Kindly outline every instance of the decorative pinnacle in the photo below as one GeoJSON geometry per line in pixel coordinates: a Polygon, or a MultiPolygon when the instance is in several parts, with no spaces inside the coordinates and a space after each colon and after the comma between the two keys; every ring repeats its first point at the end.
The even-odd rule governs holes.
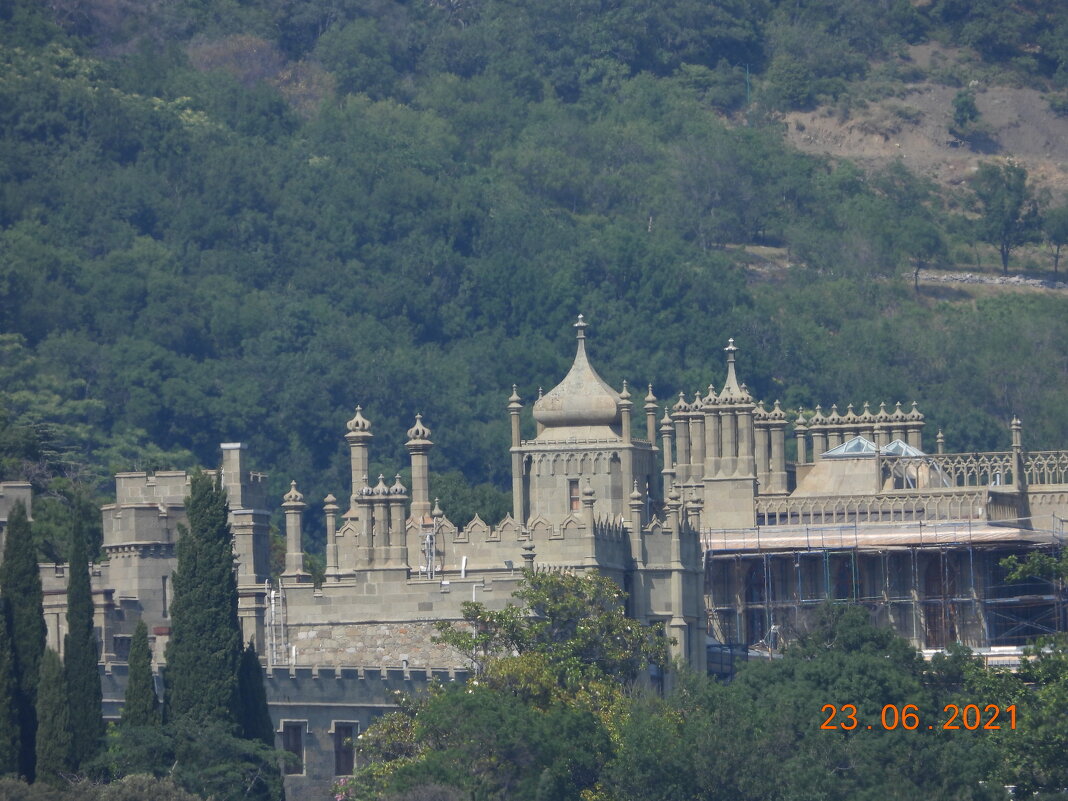
{"type": "Polygon", "coordinates": [[[723,349],[728,353],[728,358],[730,361],[734,361],[734,353],[738,350],[734,343],[735,341],[732,336],[728,341],[728,346],[723,349]]]}
{"type": "Polygon", "coordinates": [[[584,316],[580,313],[577,318],[577,322],[572,326],[577,329],[577,339],[581,340],[585,339],[585,329],[589,326],[584,320],[584,316]]]}
{"type": "Polygon", "coordinates": [[[330,511],[330,506],[335,506],[337,499],[332,494],[328,494],[324,499],[324,510],[330,511]]]}
{"type": "Polygon", "coordinates": [[[362,414],[362,407],[358,404],[355,408],[355,414],[353,418],[347,422],[347,429],[351,432],[369,432],[371,428],[371,423],[362,414]]]}
{"type": "Polygon", "coordinates": [[[379,473],[378,482],[372,490],[372,494],[377,495],[387,495],[389,490],[384,483],[384,474],[379,473]]]}
{"type": "Polygon", "coordinates": [[[653,392],[653,385],[648,383],[648,389],[647,394],[644,400],[647,406],[650,405],[655,405],[657,399],[653,392]]]}
{"type": "Polygon", "coordinates": [[[390,495],[404,495],[407,490],[401,482],[401,477],[399,473],[395,475],[395,484],[389,488],[390,495]]]}
{"type": "Polygon", "coordinates": [[[298,504],[303,502],[304,496],[297,490],[297,482],[293,480],[289,491],[283,497],[284,502],[287,504],[298,504]]]}
{"type": "Polygon", "coordinates": [[[588,477],[582,491],[583,500],[592,503],[595,495],[595,492],[590,482],[588,477]]]}
{"type": "Polygon", "coordinates": [[[432,431],[422,423],[422,417],[421,413],[417,413],[415,419],[415,424],[406,432],[410,440],[429,440],[432,431]]]}
{"type": "Polygon", "coordinates": [[[673,430],[672,422],[669,410],[669,407],[665,406],[663,418],[660,421],[661,426],[660,427],[661,433],[666,431],[669,435],[673,430]]]}
{"type": "Polygon", "coordinates": [[[632,502],[641,502],[642,498],[642,494],[639,489],[637,480],[635,479],[633,482],[633,488],[631,493],[630,498],[632,502]]]}
{"type": "Polygon", "coordinates": [[[434,506],[430,515],[437,518],[444,517],[444,513],[440,507],[439,498],[435,497],[434,502],[434,506]]]}
{"type": "Polygon", "coordinates": [[[517,404],[521,405],[521,399],[517,391],[517,385],[513,383],[512,388],[512,393],[508,399],[509,403],[509,408],[513,408],[517,404]]]}
{"type": "Polygon", "coordinates": [[[622,389],[620,396],[621,400],[627,401],[631,398],[631,394],[628,389],[628,383],[626,379],[623,380],[622,389]]]}

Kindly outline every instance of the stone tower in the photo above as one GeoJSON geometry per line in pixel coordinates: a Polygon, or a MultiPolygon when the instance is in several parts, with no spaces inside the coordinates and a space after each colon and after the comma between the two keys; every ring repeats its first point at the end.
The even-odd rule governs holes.
{"type": "Polygon", "coordinates": [[[577,350],[572,366],[562,381],[534,403],[533,414],[539,431],[533,440],[521,441],[518,435],[519,398],[514,393],[509,406],[513,419],[514,518],[527,525],[540,517],[555,526],[567,516],[582,514],[583,488],[590,487],[594,498],[593,511],[597,517],[627,516],[630,494],[635,483],[644,494],[648,494],[657,472],[655,443],[633,437],[631,427],[633,404],[625,384],[622,392],[617,392],[602,379],[590,364],[586,351],[586,323],[580,315],[575,325],[577,333],[577,350]]]}

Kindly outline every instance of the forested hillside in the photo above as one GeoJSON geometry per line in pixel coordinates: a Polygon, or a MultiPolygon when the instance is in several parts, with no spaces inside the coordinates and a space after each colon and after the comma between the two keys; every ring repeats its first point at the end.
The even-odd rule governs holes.
{"type": "MultiPolygon", "coordinates": [[[[917,399],[951,450],[1008,446],[1008,420],[1023,419],[1025,444],[1036,449],[1068,445],[1068,295],[913,289],[913,273],[981,255],[989,270],[1001,267],[994,249],[1012,239],[1004,267],[1048,270],[1057,210],[1066,199],[1023,183],[1021,204],[1000,234],[991,228],[994,201],[967,183],[948,191],[909,171],[903,160],[870,169],[792,150],[784,142],[783,113],[846,102],[875,78],[908,81],[957,81],[961,143],[986,148],[982,121],[967,108],[968,86],[952,71],[910,73],[902,55],[909,44],[935,40],[969,52],[977,67],[1047,93],[1052,114],[1068,108],[1068,11],[1061,4],[905,0],[18,0],[0,2],[0,465],[3,479],[31,478],[45,499],[36,506],[43,552],[71,507],[91,508],[113,471],[216,463],[219,441],[246,441],[277,494],[295,477],[309,499],[343,494],[348,480],[342,434],[357,402],[374,424],[374,468],[391,474],[403,464],[403,435],[417,411],[433,429],[432,464],[446,511],[457,520],[477,509],[490,518],[506,509],[507,420],[503,409],[513,381],[528,403],[563,376],[573,352],[571,322],[582,311],[592,324],[591,352],[599,370],[614,385],[652,383],[659,398],[722,382],[722,346],[733,335],[740,348],[742,376],[756,395],[789,407],[917,399]],[[777,248],[788,264],[759,270],[747,248],[777,248]]],[[[1012,164],[989,168],[1008,182],[1012,164]]]]}

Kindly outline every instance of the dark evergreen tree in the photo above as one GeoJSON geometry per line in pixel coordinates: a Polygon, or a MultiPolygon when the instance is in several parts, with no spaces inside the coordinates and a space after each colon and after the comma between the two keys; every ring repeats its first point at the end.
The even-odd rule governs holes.
{"type": "Polygon", "coordinates": [[[275,739],[273,726],[269,711],[263,677],[263,671],[254,644],[250,641],[242,654],[238,673],[239,719],[243,737],[250,740],[257,740],[273,748],[275,739]]]}
{"type": "Polygon", "coordinates": [[[170,719],[188,717],[195,721],[237,721],[237,670],[241,652],[241,638],[237,614],[237,594],[226,495],[211,476],[201,473],[193,476],[186,504],[189,525],[181,529],[177,549],[178,565],[173,579],[172,632],[167,648],[166,711],[170,719]]]}
{"type": "Polygon", "coordinates": [[[30,780],[34,779],[36,720],[36,695],[41,661],[46,639],[46,627],[43,615],[42,589],[30,524],[25,507],[21,502],[16,502],[9,516],[3,558],[0,568],[0,595],[6,603],[13,650],[18,697],[16,703],[19,719],[20,741],[19,774],[30,780]]]}
{"type": "Polygon", "coordinates": [[[72,767],[78,768],[99,751],[104,732],[101,704],[102,697],[98,666],[97,644],[93,624],[93,607],[84,526],[77,516],[71,532],[67,616],[68,632],[64,641],[64,669],[69,702],[70,724],[73,744],[72,767]]]}
{"type": "Polygon", "coordinates": [[[0,597],[0,776],[18,774],[19,742],[19,721],[16,702],[18,696],[14,660],[13,645],[8,624],[7,603],[0,597]]]}
{"type": "Polygon", "coordinates": [[[145,622],[140,620],[131,641],[128,663],[129,667],[128,680],[121,718],[122,725],[131,727],[156,726],[160,725],[159,705],[155,690],[151,666],[151,656],[145,622]]]}
{"type": "Polygon", "coordinates": [[[54,650],[46,649],[42,659],[36,706],[38,725],[36,743],[36,781],[57,784],[63,782],[63,774],[71,771],[72,740],[71,723],[63,664],[54,650]]]}

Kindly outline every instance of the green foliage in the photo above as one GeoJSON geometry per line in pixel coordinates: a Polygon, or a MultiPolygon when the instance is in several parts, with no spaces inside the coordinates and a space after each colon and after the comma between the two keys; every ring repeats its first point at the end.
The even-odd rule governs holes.
{"type": "Polygon", "coordinates": [[[554,670],[561,685],[572,690],[578,688],[584,680],[604,676],[617,681],[632,681],[651,664],[665,669],[667,662],[667,644],[662,632],[645,627],[625,615],[623,607],[625,595],[611,578],[595,574],[560,574],[525,571],[523,585],[513,594],[523,605],[509,604],[504,610],[490,610],[480,603],[468,602],[463,603],[463,616],[471,630],[459,629],[444,621],[437,624],[440,640],[456,648],[480,668],[486,660],[512,654],[542,656],[554,670]]]}
{"type": "Polygon", "coordinates": [[[131,641],[128,663],[129,670],[126,690],[121,715],[121,726],[126,727],[158,727],[160,723],[160,712],[151,665],[151,657],[146,626],[143,620],[139,620],[131,641]]]}
{"type": "Polygon", "coordinates": [[[1010,255],[1019,246],[1033,239],[1038,227],[1038,211],[1032,188],[1027,183],[1027,171],[1017,164],[994,164],[984,161],[972,181],[972,186],[979,209],[978,232],[981,239],[997,247],[1001,257],[1003,272],[1007,274],[1010,255]]]}
{"type": "Polygon", "coordinates": [[[64,675],[64,667],[58,654],[48,647],[42,656],[36,707],[37,724],[36,737],[36,782],[59,785],[65,781],[65,776],[73,767],[73,741],[68,690],[64,675]]]}
{"type": "Polygon", "coordinates": [[[239,716],[238,720],[242,735],[246,739],[260,742],[272,749],[274,745],[275,733],[269,711],[263,677],[263,670],[254,646],[251,640],[242,653],[238,671],[239,716]]]}
{"type": "Polygon", "coordinates": [[[1068,243],[1068,205],[1047,209],[1042,218],[1042,234],[1050,250],[1053,261],[1053,273],[1058,273],[1061,251],[1068,243]]]}
{"type": "Polygon", "coordinates": [[[71,548],[68,564],[69,577],[67,592],[67,633],[64,640],[64,678],[68,695],[69,727],[72,739],[71,764],[76,769],[95,755],[102,745],[104,726],[101,707],[102,697],[98,665],[97,641],[93,623],[93,605],[84,529],[83,525],[77,522],[70,534],[71,548]]]}
{"type": "Polygon", "coordinates": [[[20,733],[18,679],[14,658],[14,649],[6,601],[0,596],[0,777],[19,775],[20,733]]]}
{"type": "Polygon", "coordinates": [[[34,773],[37,720],[36,712],[37,690],[46,638],[46,627],[43,615],[43,595],[31,530],[25,507],[20,501],[14,505],[8,517],[3,556],[0,566],[0,593],[11,637],[17,690],[20,742],[19,774],[32,780],[34,773]]]}
{"type": "Polygon", "coordinates": [[[89,767],[90,778],[113,787],[125,781],[136,785],[145,781],[130,778],[140,774],[161,778],[168,777],[184,792],[218,801],[238,801],[242,799],[257,799],[261,801],[278,801],[283,795],[278,753],[259,742],[251,741],[237,735],[231,725],[215,721],[196,722],[187,717],[161,726],[114,726],[109,728],[106,749],[89,767]]]}
{"type": "Polygon", "coordinates": [[[228,511],[225,491],[208,474],[198,473],[191,478],[189,497],[184,501],[190,525],[181,531],[177,548],[178,564],[173,578],[172,631],[167,647],[167,718],[175,720],[234,722],[238,700],[237,674],[241,651],[241,640],[237,614],[237,594],[233,568],[232,537],[227,519],[228,511]]]}

